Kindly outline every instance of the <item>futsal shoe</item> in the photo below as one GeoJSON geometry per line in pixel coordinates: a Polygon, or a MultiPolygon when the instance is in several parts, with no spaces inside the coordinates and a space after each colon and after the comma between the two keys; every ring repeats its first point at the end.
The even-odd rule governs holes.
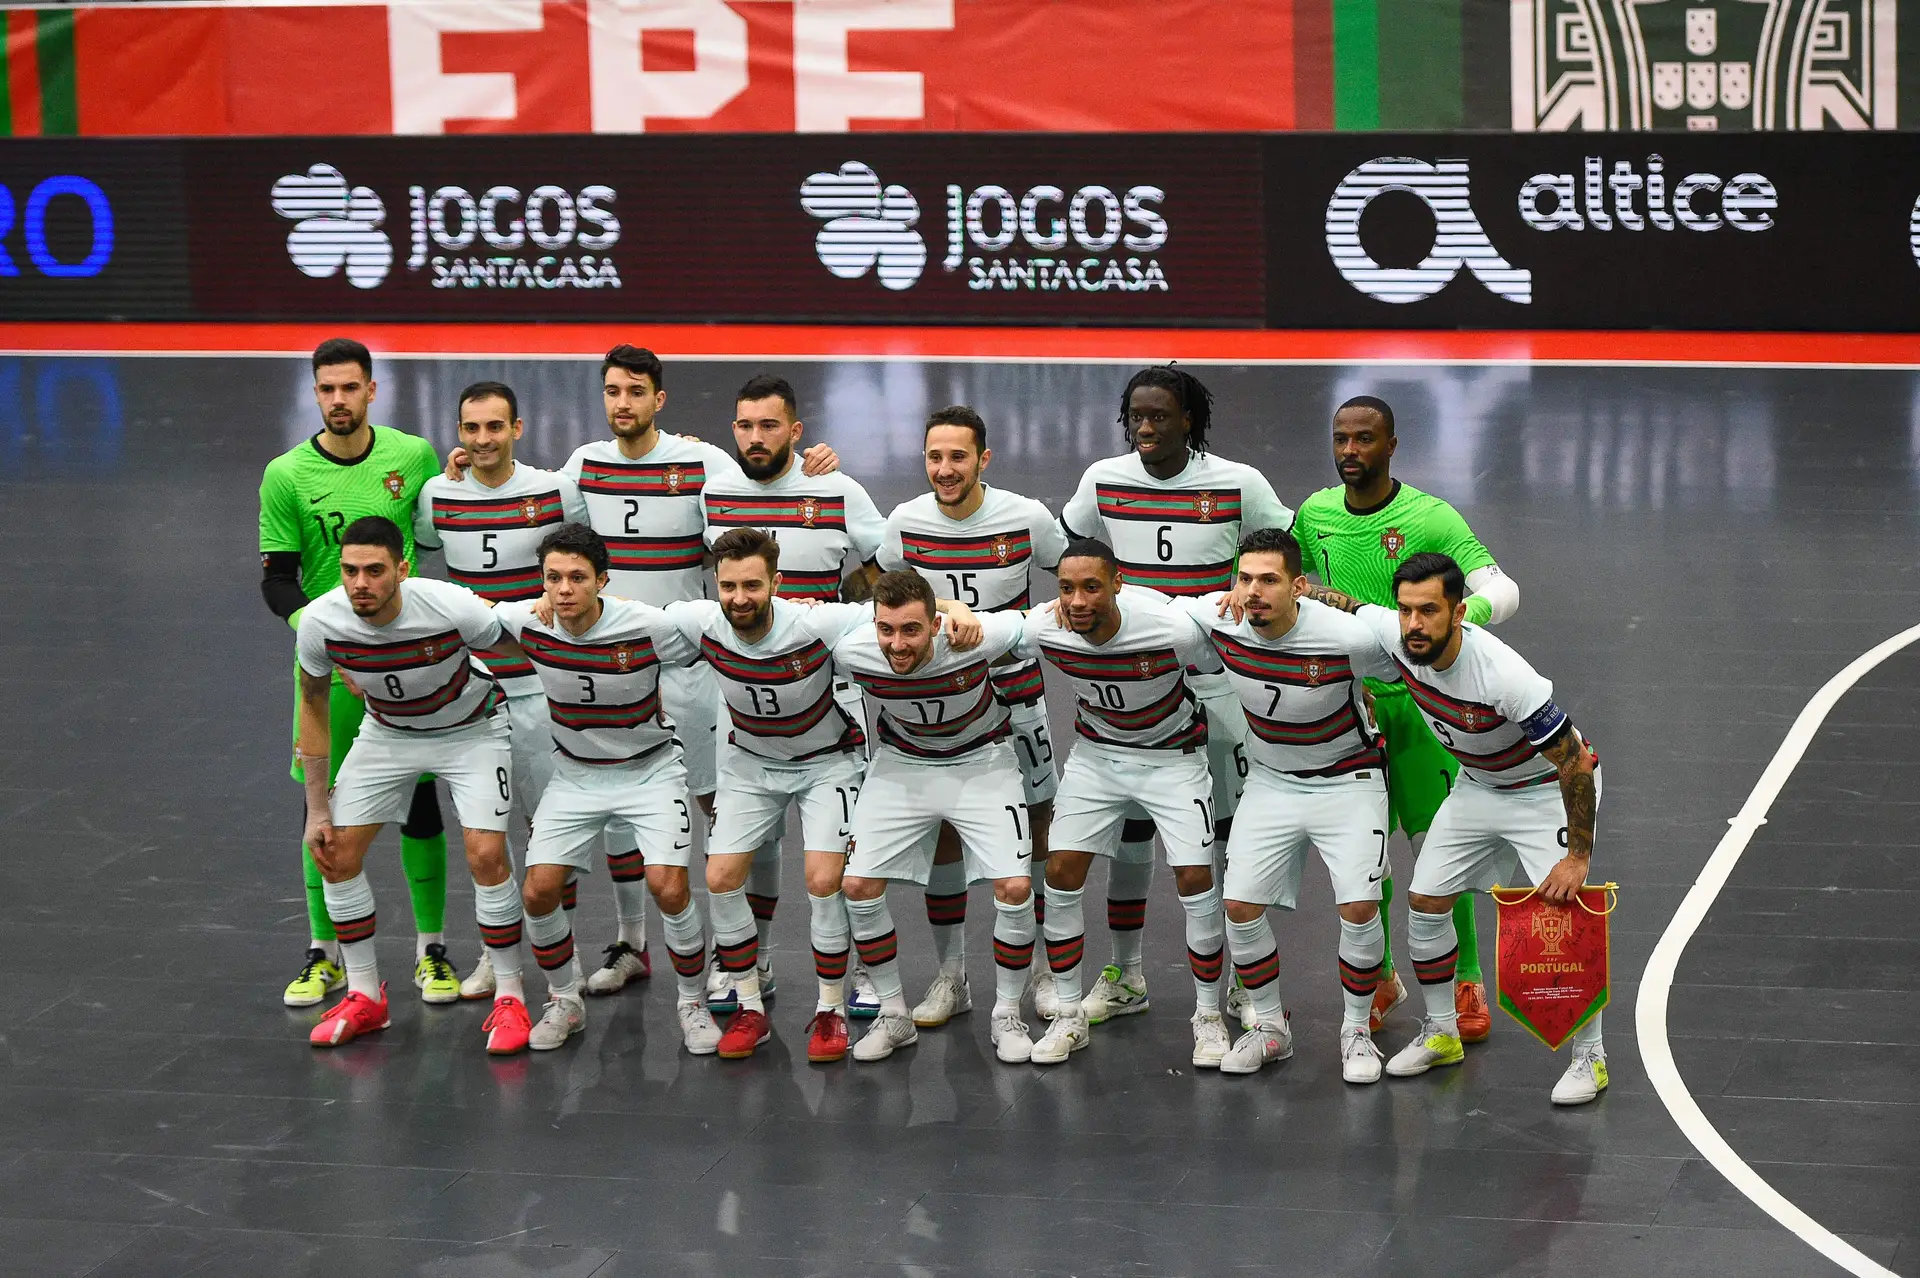
{"type": "Polygon", "coordinates": [[[1463,1043],[1480,1043],[1486,1041],[1490,1035],[1492,1021],[1483,982],[1463,980],[1456,982],[1455,1001],[1459,1035],[1463,1043]]]}
{"type": "Polygon", "coordinates": [[[422,1002],[437,1005],[456,1003],[461,999],[461,986],[459,974],[448,957],[445,944],[431,942],[417,961],[414,973],[414,982],[418,988],[422,1002]]]}
{"type": "Polygon", "coordinates": [[[1025,1063],[1031,1060],[1034,1046],[1027,1026],[1016,1011],[993,1014],[990,1026],[990,1041],[999,1060],[1011,1064],[1025,1063]]]}
{"type": "Polygon", "coordinates": [[[532,1025],[529,1013],[523,1001],[510,995],[495,998],[491,1012],[483,1023],[482,1029],[487,1033],[487,1050],[490,1055],[503,1056],[515,1055],[527,1049],[532,1025]]]}
{"type": "Polygon", "coordinates": [[[1058,1015],[1059,1008],[1054,976],[1044,957],[1035,961],[1030,971],[1028,990],[1031,994],[1036,1016],[1043,1020],[1050,1020],[1058,1015]]]}
{"type": "Polygon", "coordinates": [[[1137,978],[1138,984],[1130,983],[1118,965],[1107,965],[1082,1001],[1081,1010],[1090,1025],[1096,1025],[1117,1017],[1146,1012],[1150,1007],[1144,975],[1137,978]]]}
{"type": "Polygon", "coordinates": [[[1258,1019],[1252,1005],[1251,997],[1247,990],[1239,984],[1236,977],[1226,994],[1223,1007],[1223,1016],[1238,1023],[1243,1030],[1251,1030],[1257,1025],[1258,1019]]]}
{"type": "MultiPolygon", "coordinates": [[[[710,980],[707,1008],[717,1014],[727,1014],[739,1011],[738,992],[730,975],[724,986],[718,993],[713,992],[710,980]]],[[[770,1000],[777,994],[770,958],[767,964],[758,969],[761,996],[764,1002],[770,1000]]]]}
{"type": "Polygon", "coordinates": [[[1065,1062],[1071,1053],[1085,1048],[1090,1042],[1090,1024],[1084,1013],[1072,1015],[1059,1015],[1052,1020],[1046,1032],[1031,1048],[1030,1059],[1035,1065],[1051,1065],[1065,1062]]]}
{"type": "Polygon", "coordinates": [[[1577,1044],[1569,1067],[1552,1090],[1551,1098],[1554,1105],[1569,1106],[1585,1104],[1594,1100],[1607,1088],[1609,1080],[1605,1055],[1602,1046],[1595,1044],[1577,1044]]]}
{"type": "Polygon", "coordinates": [[[896,1049],[917,1043],[917,1030],[910,1016],[883,1013],[876,1018],[873,1027],[853,1046],[852,1053],[855,1060],[865,1063],[875,1062],[891,1056],[896,1049]]]}
{"type": "Polygon", "coordinates": [[[341,965],[328,957],[325,950],[317,947],[309,949],[299,974],[287,986],[283,994],[283,1002],[287,1007],[302,1008],[317,1005],[330,993],[344,984],[346,977],[341,965]]]}
{"type": "Polygon", "coordinates": [[[310,1042],[314,1047],[330,1048],[342,1045],[364,1034],[383,1030],[389,1026],[389,1007],[385,983],[381,983],[379,1000],[375,1001],[358,992],[349,992],[343,1000],[327,1011],[310,1035],[310,1042]]]}
{"type": "Polygon", "coordinates": [[[490,950],[483,947],[482,954],[473,971],[460,983],[459,991],[461,1000],[474,1001],[493,997],[496,990],[496,981],[490,950]]]}
{"type": "Polygon", "coordinates": [[[1223,1074],[1252,1074],[1269,1063],[1290,1059],[1293,1054],[1293,1039],[1287,1017],[1279,1024],[1257,1024],[1242,1034],[1234,1046],[1219,1059],[1218,1066],[1223,1074]]]}
{"type": "Polygon", "coordinates": [[[1342,1026],[1340,1042],[1343,1081],[1352,1084],[1376,1084],[1382,1077],[1382,1055],[1366,1029],[1359,1026],[1342,1026]]]}
{"type": "Polygon", "coordinates": [[[1222,1016],[1218,1011],[1196,1011],[1191,1021],[1194,1037],[1194,1046],[1190,1062],[1197,1068],[1218,1068],[1231,1046],[1222,1016]]]}
{"type": "Polygon", "coordinates": [[[849,994],[847,1002],[847,1015],[853,1019],[874,1019],[880,1014],[881,999],[874,988],[869,974],[863,966],[854,970],[851,977],[849,994]]]}
{"type": "Polygon", "coordinates": [[[584,1031],[586,1020],[583,1001],[578,996],[559,996],[545,1003],[541,1019],[533,1025],[528,1037],[528,1047],[534,1051],[554,1050],[564,1045],[572,1036],[584,1031]]]}
{"type": "Polygon", "coordinates": [[[846,1018],[839,1009],[818,1009],[808,1026],[807,1059],[813,1063],[833,1063],[844,1059],[849,1050],[849,1032],[846,1018]]]}
{"type": "Polygon", "coordinates": [[[917,1027],[933,1028],[945,1025],[952,1017],[973,1010],[967,977],[963,974],[957,978],[943,970],[935,978],[923,999],[912,1011],[912,1020],[917,1027]]]}
{"type": "Polygon", "coordinates": [[[650,957],[645,947],[636,950],[623,940],[605,948],[606,960],[587,980],[586,988],[588,993],[596,995],[610,995],[619,992],[632,982],[649,979],[651,974],[650,957]]]}
{"type": "Polygon", "coordinates": [[[1385,1073],[1397,1077],[1410,1077],[1422,1074],[1433,1068],[1457,1065],[1464,1060],[1464,1049],[1457,1034],[1445,1033],[1435,1022],[1427,1021],[1422,1026],[1419,1037],[1405,1047],[1385,1064],[1385,1073]]]}
{"type": "Polygon", "coordinates": [[[1395,970],[1383,977],[1375,989],[1369,1016],[1369,1031],[1377,1035],[1383,1028],[1390,1013],[1408,998],[1407,991],[1398,974],[1395,970]]]}
{"type": "Polygon", "coordinates": [[[717,1055],[724,1059],[745,1059],[751,1057],[756,1049],[770,1038],[770,1023],[764,1012],[743,1008],[733,1016],[725,1031],[718,1040],[716,1046],[717,1055]]]}
{"type": "Polygon", "coordinates": [[[677,1014],[686,1050],[693,1055],[715,1055],[723,1036],[710,1011],[699,1001],[677,1003],[677,1014]]]}

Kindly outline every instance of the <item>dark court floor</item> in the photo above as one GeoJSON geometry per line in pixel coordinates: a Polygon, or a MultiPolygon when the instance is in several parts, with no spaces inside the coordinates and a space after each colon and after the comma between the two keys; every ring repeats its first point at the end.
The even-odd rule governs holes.
{"type": "MultiPolygon", "coordinates": [[[[1325,433],[1333,405],[1362,390],[1391,400],[1402,423],[1397,475],[1454,500],[1523,589],[1522,610],[1501,632],[1534,660],[1607,760],[1596,868],[1626,885],[1615,925],[1610,1094],[1588,1109],[1555,1112],[1546,1098],[1563,1062],[1498,1014],[1492,1041],[1447,1075],[1351,1089],[1337,1075],[1334,921],[1325,880],[1310,869],[1302,910],[1278,923],[1298,1045],[1294,1061],[1247,1079],[1193,1074],[1179,912],[1163,875],[1148,923],[1154,1011],[1098,1029],[1093,1047],[1053,1073],[993,1061],[979,1011],[880,1066],[809,1067],[801,1039],[810,977],[797,864],[776,926],[776,1039],[746,1064],[682,1053],[666,979],[592,1005],[585,1040],[544,1058],[486,1059],[475,1006],[430,1009],[403,997],[379,1041],[321,1054],[278,998],[305,941],[295,843],[300,796],[286,776],[289,635],[258,598],[254,498],[262,463],[317,426],[301,360],[0,359],[0,702],[0,1274],[878,1275],[882,1274],[1803,1275],[1837,1271],[1734,1191],[1685,1141],[1646,1081],[1633,1031],[1638,975],[1668,918],[1808,695],[1849,659],[1917,618],[1920,378],[1911,373],[1692,369],[1204,367],[1218,396],[1216,451],[1261,465],[1289,504],[1333,479],[1325,433]]],[[[1672,1045],[1685,1081],[1737,1152],[1808,1213],[1899,1273],[1920,1274],[1920,948],[1915,776],[1920,655],[1893,659],[1842,701],[1683,958],[1673,999],[1672,1045]]],[[[994,428],[992,480],[1059,505],[1089,460],[1120,448],[1114,417],[1126,368],[847,362],[789,366],[806,418],[885,508],[921,490],[918,423],[932,406],[971,401],[994,428]]],[[[550,465],[602,429],[593,361],[383,363],[376,417],[451,443],[457,387],[483,375],[515,384],[531,426],[523,456],[550,465]]],[[[721,440],[746,364],[670,364],[670,425],[721,440]]],[[[930,975],[924,916],[913,893],[897,901],[911,993],[930,975]]],[[[611,941],[611,899],[600,875],[583,888],[582,948],[611,941]]],[[[406,918],[391,834],[371,873],[390,920],[406,918]]],[[[990,907],[976,892],[969,933],[977,986],[988,981],[990,907]]],[[[463,968],[478,951],[459,871],[448,921],[463,968]]],[[[387,968],[405,972],[409,928],[382,929],[387,968]]],[[[1384,1037],[1391,1051],[1415,1024],[1404,1009],[1384,1037]]]]}

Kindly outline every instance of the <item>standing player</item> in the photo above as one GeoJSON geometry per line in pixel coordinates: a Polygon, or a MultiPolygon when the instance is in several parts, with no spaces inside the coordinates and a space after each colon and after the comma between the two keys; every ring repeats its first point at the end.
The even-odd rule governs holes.
{"type": "MultiPolygon", "coordinates": [[[[459,444],[471,463],[470,484],[435,475],[424,484],[415,510],[414,531],[418,547],[442,550],[449,578],[493,603],[537,598],[542,592],[539,545],[562,522],[585,523],[586,511],[575,484],[564,475],[516,462],[515,445],[525,432],[514,391],[502,383],[482,380],[463,389],[458,400],[459,444]]],[[[479,655],[506,694],[512,741],[514,806],[509,825],[524,836],[553,769],[553,737],[540,678],[529,661],[483,650],[479,655]]],[[[461,985],[462,998],[488,998],[496,988],[489,952],[484,951],[480,962],[461,985]]]]}
{"type": "Polygon", "coordinates": [[[1058,568],[1058,602],[1029,615],[1027,635],[1046,660],[1070,678],[1076,699],[1076,741],[1068,757],[1056,796],[1046,880],[1048,907],[1044,930],[1059,1005],[1051,1026],[1032,1050],[1035,1064],[1057,1064],[1088,1044],[1090,1019],[1081,1003],[1084,938],[1083,891],[1093,856],[1114,857],[1129,813],[1143,810],[1158,829],[1186,916],[1187,948],[1196,991],[1194,1066],[1216,1067],[1230,1046],[1219,1010],[1225,939],[1221,889],[1215,874],[1215,790],[1206,752],[1209,724],[1189,684],[1189,667],[1218,673],[1221,663],[1193,620],[1151,591],[1121,591],[1122,572],[1105,543],[1082,539],[1069,544],[1058,568]]]}
{"type": "Polygon", "coordinates": [[[1398,670],[1363,623],[1331,607],[1295,597],[1306,585],[1300,574],[1300,547],[1288,533],[1270,527],[1252,533],[1241,543],[1235,593],[1240,619],[1221,615],[1220,596],[1177,601],[1207,631],[1246,713],[1252,764],[1229,845],[1224,890],[1230,954],[1251,1006],[1253,1024],[1219,1063],[1224,1073],[1250,1073],[1292,1055],[1292,1036],[1280,995],[1278,950],[1266,910],[1295,908],[1309,845],[1318,849],[1329,870],[1342,929],[1337,956],[1345,1010],[1339,1043],[1343,1078],[1350,1083],[1378,1082],[1382,1060],[1369,1031],[1370,1006],[1384,956],[1385,936],[1379,917],[1380,882],[1385,872],[1388,808],[1384,750],[1371,728],[1361,677],[1398,678],[1398,670]]]}
{"type": "Polygon", "coordinates": [[[365,854],[382,825],[405,814],[421,773],[446,778],[462,825],[479,929],[491,950],[499,990],[484,1026],[490,1054],[511,1054],[526,1048],[530,1026],[521,983],[522,907],[507,858],[505,832],[511,801],[511,752],[499,686],[473,653],[494,647],[518,655],[489,607],[472,592],[451,583],[409,578],[403,531],[390,519],[369,515],[341,531],[340,585],[308,606],[297,629],[301,692],[298,746],[307,795],[306,841],[324,878],[325,901],[341,945],[349,992],[311,1031],[312,1044],[330,1048],[388,1026],[388,1000],[376,969],[374,896],[362,870],[365,854]],[[330,684],[335,669],[346,671],[363,688],[370,717],[347,752],[330,796],[320,768],[330,756],[330,684]]]}
{"type": "Polygon", "coordinates": [[[552,778],[536,810],[524,890],[528,932],[537,962],[547,974],[551,998],[528,1040],[534,1050],[556,1049],[585,1026],[585,1010],[572,960],[573,938],[561,895],[575,874],[590,872],[594,847],[615,826],[644,854],[647,883],[658,905],[678,987],[678,1016],[688,1052],[709,1055],[721,1038],[704,1003],[705,941],[702,922],[687,881],[693,828],[681,747],[660,703],[660,672],[698,659],[698,650],[657,607],[603,596],[610,560],[604,540],[582,524],[567,524],[547,534],[536,549],[551,619],[542,621],[528,602],[505,604],[495,610],[502,626],[518,639],[542,684],[551,719],[551,743],[556,752],[552,778]]]}
{"type": "MultiPolygon", "coordinates": [[[[1244,534],[1266,527],[1288,528],[1293,515],[1277,498],[1269,481],[1251,466],[1222,459],[1207,450],[1213,396],[1193,375],[1169,365],[1137,371],[1124,390],[1119,414],[1131,452],[1091,464],[1060,516],[1069,537],[1099,539],[1112,547],[1127,581],[1178,596],[1198,596],[1231,588],[1236,548],[1244,534]]],[[[1084,1000],[1090,1023],[1147,1010],[1148,995],[1142,962],[1145,908],[1153,873],[1151,822],[1129,819],[1109,872],[1108,916],[1114,959],[1084,1000]]],[[[1241,786],[1247,774],[1245,718],[1225,676],[1190,673],[1190,685],[1206,711],[1214,813],[1220,824],[1215,855],[1225,852],[1241,786]]]]}
{"type": "Polygon", "coordinates": [[[914,571],[885,572],[874,582],[872,623],[848,634],[834,647],[834,657],[875,703],[878,744],[854,815],[854,849],[844,886],[854,939],[882,1003],[876,1023],[852,1050],[856,1061],[877,1061],[918,1040],[906,1005],[897,960],[898,938],[883,894],[889,880],[924,884],[931,867],[933,841],[942,822],[954,827],[965,850],[967,877],[992,880],[995,899],[996,994],[989,1037],[1002,1062],[1025,1063],[1035,1051],[1019,1009],[1032,961],[1035,930],[1030,873],[1030,833],[1023,769],[1012,748],[1009,710],[992,686],[988,666],[1020,644],[1025,624],[1017,615],[987,615],[964,638],[939,624],[933,589],[914,571]]]}
{"type": "MultiPolygon", "coordinates": [[[[1360,395],[1339,406],[1332,425],[1334,460],[1342,485],[1317,491],[1303,502],[1293,532],[1303,551],[1304,567],[1332,589],[1371,604],[1393,607],[1392,574],[1413,554],[1436,552],[1451,556],[1466,575],[1468,619],[1478,625],[1498,624],[1516,612],[1520,594],[1452,505],[1392,478],[1389,465],[1397,444],[1393,412],[1383,400],[1360,395]]],[[[1389,789],[1395,825],[1406,832],[1417,858],[1436,811],[1454,783],[1460,766],[1430,731],[1403,683],[1370,682],[1374,712],[1390,756],[1389,789]]],[[[1461,942],[1458,1018],[1464,1042],[1486,1040],[1492,1028],[1477,946],[1473,896],[1468,892],[1455,902],[1455,927],[1461,942]]],[[[1407,993],[1393,967],[1390,945],[1371,1017],[1374,1033],[1407,993]]],[[[1391,874],[1384,881],[1384,904],[1391,906],[1391,874]]]]}
{"type": "MultiPolygon", "coordinates": [[[[322,431],[269,462],[260,485],[259,543],[263,568],[262,592],[270,609],[297,629],[304,607],[339,585],[340,538],[346,526],[370,514],[392,519],[403,528],[403,559],[413,564],[411,505],[439,464],[428,441],[366,420],[376,393],[370,353],[359,342],[337,337],[321,343],[313,353],[314,395],[322,415],[322,431]]],[[[459,998],[460,981],[443,945],[447,854],[442,818],[431,776],[418,778],[401,831],[401,859],[409,886],[417,934],[415,980],[426,1003],[451,1003],[459,998]]],[[[301,854],[312,940],[299,973],[283,992],[284,1003],[295,1008],[316,1005],[346,980],[338,941],[327,911],[321,875],[305,846],[301,854]]],[[[330,695],[330,784],[357,733],[365,710],[362,700],[342,677],[335,676],[330,695]]],[[[297,757],[292,763],[292,778],[304,784],[303,768],[297,757]]]]}
{"type": "MultiPolygon", "coordinates": [[[[1410,555],[1392,575],[1398,613],[1316,587],[1314,597],[1357,613],[1383,647],[1394,652],[1411,699],[1461,766],[1461,781],[1441,803],[1415,867],[1408,894],[1408,945],[1422,989],[1426,1018],[1418,1037],[1386,1063],[1386,1073],[1404,1078],[1463,1061],[1454,987],[1458,945],[1452,909],[1459,894],[1513,881],[1521,869],[1549,904],[1571,906],[1588,877],[1601,784],[1597,757],[1553,697],[1553,686],[1508,645],[1468,620],[1466,578],[1457,563],[1442,553],[1410,555]]],[[[1573,1059],[1550,1095],[1554,1104],[1590,1103],[1609,1083],[1599,1012],[1573,1034],[1573,1059]]]]}
{"type": "MultiPolygon", "coordinates": [[[[931,492],[902,503],[889,515],[877,562],[886,571],[909,568],[919,572],[940,599],[956,600],[983,612],[1030,607],[1030,569],[1036,564],[1051,572],[1067,544],[1056,518],[1039,502],[984,483],[991,456],[985,422],[971,407],[956,405],[932,413],[924,431],[924,459],[931,492]]],[[[951,827],[943,826],[924,898],[940,970],[912,1016],[916,1026],[934,1027],[972,1006],[965,974],[964,929],[968,891],[967,866],[951,827]]],[[[1039,662],[1006,658],[990,672],[993,686],[1010,711],[1013,746],[1023,768],[1035,870],[1044,873],[1051,806],[1057,785],[1039,662]]],[[[1050,1004],[1051,975],[1042,962],[1034,967],[1037,997],[1050,1004]]]]}

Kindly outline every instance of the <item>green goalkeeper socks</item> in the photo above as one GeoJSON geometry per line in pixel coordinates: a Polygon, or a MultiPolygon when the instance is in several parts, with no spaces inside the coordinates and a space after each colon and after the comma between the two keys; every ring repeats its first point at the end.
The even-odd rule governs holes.
{"type": "Polygon", "coordinates": [[[1477,983],[1483,981],[1477,938],[1475,907],[1475,893],[1465,892],[1460,895],[1452,909],[1458,944],[1458,958],[1456,966],[1456,980],[1477,983]]]}
{"type": "Polygon", "coordinates": [[[417,933],[440,933],[445,930],[448,853],[446,834],[442,832],[426,838],[401,837],[401,857],[408,884],[417,933]]]}

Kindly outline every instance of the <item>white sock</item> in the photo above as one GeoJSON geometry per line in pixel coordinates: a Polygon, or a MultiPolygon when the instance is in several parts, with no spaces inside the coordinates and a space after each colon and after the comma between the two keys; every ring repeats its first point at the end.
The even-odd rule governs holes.
{"type": "Polygon", "coordinates": [[[1224,969],[1225,923],[1221,885],[1217,882],[1205,892],[1179,898],[1186,915],[1186,937],[1196,994],[1196,1009],[1201,1012],[1219,1012],[1222,978],[1224,969]]]}
{"type": "Polygon", "coordinates": [[[1144,973],[1144,928],[1146,908],[1155,872],[1153,839],[1120,844],[1119,854],[1109,862],[1107,909],[1113,965],[1121,969],[1130,984],[1138,984],[1144,973]]]}
{"type": "Polygon", "coordinates": [[[678,1002],[696,1001],[704,996],[706,960],[704,930],[696,901],[690,899],[680,914],[668,915],[662,910],[661,918],[664,936],[674,968],[678,1002]]]}
{"type": "Polygon", "coordinates": [[[1454,981],[1454,970],[1457,959],[1457,938],[1451,912],[1428,914],[1408,909],[1408,951],[1413,962],[1426,1010],[1426,1019],[1434,1023],[1440,1032],[1452,1035],[1458,1034],[1454,981]]]}
{"type": "Polygon", "coordinates": [[[908,1015],[898,963],[898,942],[897,933],[884,894],[862,902],[848,897],[847,906],[853,937],[876,993],[880,997],[882,1015],[908,1015]]]}
{"type": "Polygon", "coordinates": [[[810,917],[810,941],[813,952],[819,991],[817,1010],[845,1010],[845,979],[852,943],[847,903],[843,893],[837,892],[829,896],[809,895],[810,917]]]}
{"type": "Polygon", "coordinates": [[[747,900],[755,919],[759,950],[759,961],[763,971],[771,962],[771,931],[780,893],[781,853],[779,839],[770,839],[754,852],[745,887],[747,900]]]}
{"type": "Polygon", "coordinates": [[[1256,1018],[1259,1023],[1276,1026],[1284,1023],[1284,1008],[1277,978],[1278,970],[1277,944],[1268,918],[1264,912],[1248,924],[1226,919],[1226,930],[1232,958],[1242,985],[1247,991],[1256,1018]]]}
{"type": "Polygon", "coordinates": [[[1342,919],[1338,957],[1343,991],[1343,1026],[1366,1028],[1370,1023],[1370,1013],[1375,991],[1382,976],[1385,951],[1385,933],[1382,919],[1377,915],[1365,923],[1355,923],[1342,919]]]}
{"type": "Polygon", "coordinates": [[[545,915],[526,914],[526,929],[536,961],[545,975],[551,997],[555,1000],[580,997],[578,974],[574,961],[574,944],[568,912],[560,907],[545,915]]]}
{"type": "Polygon", "coordinates": [[[416,962],[425,956],[427,946],[431,944],[439,944],[444,946],[445,941],[444,932],[424,932],[416,934],[416,962]]]}
{"type": "Polygon", "coordinates": [[[995,899],[996,919],[993,933],[995,957],[995,1015],[1010,1012],[1017,1014],[1025,989],[1032,960],[1036,931],[1033,906],[1034,896],[1030,893],[1027,899],[1016,905],[1010,905],[995,899]]]}
{"type": "Polygon", "coordinates": [[[965,859],[949,864],[933,864],[925,890],[926,905],[934,955],[942,971],[957,980],[965,969],[965,921],[968,885],[965,859]]]}
{"type": "Polygon", "coordinates": [[[328,959],[338,965],[341,961],[340,949],[337,939],[325,940],[318,938],[310,938],[310,949],[320,949],[328,959]]]}
{"type": "Polygon", "coordinates": [[[1596,1012],[1591,1019],[1573,1033],[1570,1040],[1576,1046],[1587,1046],[1592,1048],[1604,1058],[1605,1053],[1602,1041],[1601,1021],[1603,1013],[1596,1012]]]}
{"type": "Polygon", "coordinates": [[[483,885],[476,882],[474,886],[476,919],[492,960],[496,980],[495,999],[511,997],[524,1001],[525,997],[522,978],[523,908],[521,891],[510,877],[498,884],[483,885]]]}
{"type": "Polygon", "coordinates": [[[329,917],[335,925],[343,964],[347,974],[349,992],[358,993],[377,1002],[381,996],[374,941],[376,919],[374,897],[364,872],[340,883],[323,882],[323,894],[329,917]]]}
{"type": "Polygon", "coordinates": [[[758,937],[744,888],[709,894],[709,906],[716,950],[723,968],[734,982],[741,1008],[764,1012],[757,967],[758,937]]]}
{"type": "Polygon", "coordinates": [[[1085,935],[1083,904],[1084,888],[1069,890],[1048,885],[1045,889],[1048,908],[1044,928],[1049,968],[1053,972],[1060,1016],[1075,1016],[1079,1015],[1083,989],[1083,966],[1085,935]]]}

